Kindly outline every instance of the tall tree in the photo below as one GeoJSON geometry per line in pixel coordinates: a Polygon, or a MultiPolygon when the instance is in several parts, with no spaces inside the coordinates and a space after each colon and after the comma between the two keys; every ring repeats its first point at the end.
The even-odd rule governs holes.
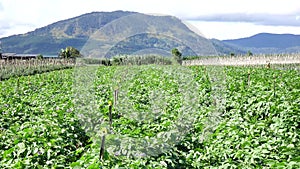
{"type": "Polygon", "coordinates": [[[253,56],[253,53],[249,50],[248,49],[247,55],[249,56],[253,56]]]}
{"type": "Polygon", "coordinates": [[[177,48],[173,48],[171,52],[173,56],[173,58],[177,63],[181,64],[182,60],[182,54],[177,48]]]}
{"type": "Polygon", "coordinates": [[[66,58],[74,58],[83,56],[81,55],[79,50],[73,47],[69,46],[67,47],[65,48],[67,49],[61,49],[60,54],[59,52],[59,57],[66,58]]]}

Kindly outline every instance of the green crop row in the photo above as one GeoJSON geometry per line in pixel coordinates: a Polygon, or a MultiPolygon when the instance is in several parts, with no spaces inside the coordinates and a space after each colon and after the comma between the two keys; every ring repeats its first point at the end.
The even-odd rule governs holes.
{"type": "Polygon", "coordinates": [[[75,60],[69,59],[41,59],[23,60],[19,60],[15,59],[17,60],[0,60],[0,81],[8,79],[12,77],[16,77],[32,75],[56,70],[72,68],[75,64],[75,60]]]}
{"type": "Polygon", "coordinates": [[[262,68],[239,67],[163,66],[147,65],[149,66],[121,66],[117,67],[91,66],[51,72],[37,75],[9,79],[0,83],[0,139],[0,168],[300,168],[299,152],[300,78],[298,70],[278,70],[262,68]]]}
{"type": "Polygon", "coordinates": [[[226,109],[222,114],[223,119],[210,138],[204,141],[202,149],[194,150],[189,155],[193,160],[194,166],[200,168],[212,167],[221,168],[300,168],[300,142],[299,138],[300,106],[300,78],[298,70],[279,70],[252,68],[244,68],[230,67],[224,69],[226,76],[226,109]]]}
{"type": "Polygon", "coordinates": [[[57,71],[43,74],[39,74],[32,76],[25,76],[17,78],[11,78],[0,83],[0,137],[0,168],[63,168],[72,162],[76,161],[88,143],[89,138],[81,128],[78,120],[75,115],[71,88],[73,75],[72,70],[57,71]]]}

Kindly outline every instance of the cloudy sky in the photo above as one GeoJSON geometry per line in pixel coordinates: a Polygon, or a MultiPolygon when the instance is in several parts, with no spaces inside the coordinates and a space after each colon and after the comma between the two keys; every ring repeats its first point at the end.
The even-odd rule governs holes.
{"type": "Polygon", "coordinates": [[[145,13],[155,13],[173,15],[181,19],[190,23],[199,29],[201,33],[208,38],[227,39],[232,39],[250,36],[261,32],[278,33],[285,33],[300,34],[300,0],[0,0],[0,37],[4,37],[16,34],[25,33],[60,20],[66,19],[94,11],[113,11],[118,10],[133,11],[145,13]]]}

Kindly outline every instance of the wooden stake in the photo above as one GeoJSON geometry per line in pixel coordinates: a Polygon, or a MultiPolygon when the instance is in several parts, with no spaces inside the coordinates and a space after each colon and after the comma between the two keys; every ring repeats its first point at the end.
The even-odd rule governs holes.
{"type": "Polygon", "coordinates": [[[18,76],[17,83],[17,91],[19,95],[19,91],[20,83],[19,78],[18,76]]]}
{"type": "Polygon", "coordinates": [[[103,160],[104,153],[105,149],[105,133],[102,137],[102,140],[100,149],[99,160],[103,160]]]}
{"type": "Polygon", "coordinates": [[[276,82],[276,77],[277,76],[273,75],[274,80],[273,83],[273,95],[275,98],[276,94],[276,90],[275,86],[276,82]]]}
{"type": "Polygon", "coordinates": [[[110,100],[109,102],[109,117],[110,129],[112,126],[112,104],[110,100]]]}
{"type": "Polygon", "coordinates": [[[250,79],[250,75],[251,73],[249,69],[248,74],[248,87],[250,87],[250,81],[251,83],[250,79]]]}
{"type": "Polygon", "coordinates": [[[118,98],[118,89],[117,87],[114,91],[114,106],[118,105],[117,104],[118,98]]]}

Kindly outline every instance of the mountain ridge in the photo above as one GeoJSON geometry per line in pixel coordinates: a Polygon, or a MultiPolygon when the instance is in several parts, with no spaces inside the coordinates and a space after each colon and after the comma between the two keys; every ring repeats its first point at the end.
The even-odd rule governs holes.
{"type": "Polygon", "coordinates": [[[284,34],[264,33],[260,33],[249,37],[236,39],[225,40],[221,41],[227,44],[234,45],[235,45],[240,48],[242,48],[245,50],[250,50],[255,52],[253,53],[299,53],[300,51],[300,35],[290,34],[284,34]]]}
{"type": "Polygon", "coordinates": [[[144,50],[148,54],[153,48],[153,54],[163,54],[170,56],[170,48],[177,48],[182,51],[184,56],[199,55],[229,55],[230,53],[241,54],[246,54],[248,50],[254,53],[293,53],[300,52],[300,35],[288,34],[283,34],[261,33],[248,37],[244,38],[224,40],[210,39],[206,39],[177,17],[166,15],[156,15],[127,11],[119,11],[109,12],[92,12],[59,21],[23,34],[9,36],[0,39],[4,52],[25,53],[39,53],[47,55],[57,55],[60,50],[68,46],[72,46],[82,51],[88,56],[112,57],[115,55],[125,54],[127,55],[139,53],[144,50]]]}
{"type": "MultiPolygon", "coordinates": [[[[148,37],[150,36],[140,36],[131,39],[141,41],[142,45],[137,48],[134,41],[128,42],[131,46],[127,44],[127,48],[136,48],[136,49],[130,51],[134,53],[140,53],[136,50],[144,50],[144,48],[156,48],[166,50],[168,54],[171,48],[177,47],[181,49],[185,52],[184,55],[195,54],[188,47],[192,47],[196,54],[213,55],[216,53],[213,48],[210,41],[205,38],[198,35],[187,27],[181,20],[173,16],[164,15],[160,16],[149,15],[135,12],[123,11],[115,11],[113,12],[93,12],[67,19],[55,22],[46,26],[34,30],[24,34],[16,35],[3,38],[0,39],[3,43],[3,50],[8,52],[23,53],[40,53],[49,55],[57,54],[59,50],[68,46],[72,46],[78,49],[86,49],[84,52],[90,51],[86,55],[102,55],[99,57],[103,57],[105,53],[99,53],[100,50],[107,51],[114,47],[113,45],[118,44],[119,41],[123,41],[134,35],[146,33],[152,34],[151,41],[143,41],[137,38],[148,37]],[[163,33],[164,37],[171,37],[165,43],[161,41],[163,33]],[[176,43],[171,41],[178,41],[178,40],[184,43],[176,43]],[[144,42],[151,43],[148,45],[144,42]],[[156,38],[152,36],[156,34],[156,38]]],[[[114,48],[113,54],[131,54],[123,50],[128,50],[119,45],[119,48],[114,48]]]]}

